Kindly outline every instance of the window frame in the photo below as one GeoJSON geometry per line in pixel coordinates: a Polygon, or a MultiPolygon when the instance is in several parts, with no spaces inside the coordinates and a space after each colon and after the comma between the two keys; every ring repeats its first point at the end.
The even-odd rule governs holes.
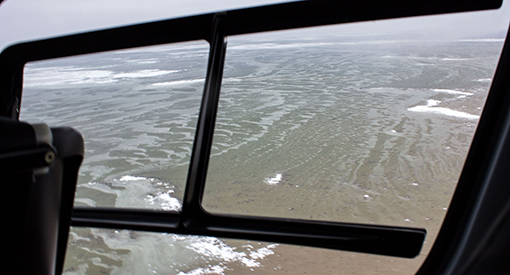
{"type": "MultiPolygon", "coordinates": [[[[10,46],[0,54],[0,115],[18,120],[22,94],[23,68],[27,62],[131,48],[198,40],[206,40],[210,45],[209,58],[204,89],[190,163],[182,209],[181,213],[155,210],[97,208],[74,207],[71,224],[75,226],[82,226],[137,230],[245,239],[302,245],[410,258],[416,257],[421,250],[426,233],[426,229],[292,219],[211,214],[205,211],[201,205],[213,135],[221,85],[226,46],[225,38],[234,35],[373,20],[492,9],[501,7],[501,0],[479,1],[438,0],[417,2],[392,0],[383,2],[375,0],[351,1],[328,1],[301,1],[165,20],[35,41],[10,46]]],[[[497,126],[490,122],[492,111],[484,110],[473,143],[468,158],[443,227],[457,228],[463,223],[458,215],[468,203],[469,195],[476,190],[475,181],[470,178],[481,169],[480,160],[474,159],[489,148],[482,143],[490,138],[483,131],[497,126]]],[[[492,87],[486,106],[497,105],[501,92],[496,92],[492,87]]],[[[448,243],[447,239],[454,231],[442,228],[438,240],[448,243]]],[[[438,251],[435,245],[432,251],[438,251]]]]}

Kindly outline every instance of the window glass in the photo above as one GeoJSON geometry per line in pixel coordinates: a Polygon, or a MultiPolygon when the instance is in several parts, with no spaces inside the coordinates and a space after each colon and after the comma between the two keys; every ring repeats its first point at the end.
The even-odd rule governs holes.
{"type": "MultiPolygon", "coordinates": [[[[391,274],[409,274],[417,269],[428,253],[446,211],[501,51],[505,29],[483,35],[477,28],[467,28],[477,33],[470,36],[457,30],[460,24],[447,24],[462,15],[449,15],[452,20],[417,18],[246,36],[230,37],[222,91],[203,205],[210,212],[425,227],[429,231],[422,254],[412,260],[320,249],[200,237],[82,228],[72,228],[65,268],[67,274],[127,273],[198,274],[268,274],[286,272],[293,274],[368,274],[376,272],[391,274]],[[448,32],[424,31],[417,22],[426,22],[456,27],[448,32]]],[[[70,125],[85,135],[86,155],[80,174],[75,205],[146,208],[178,210],[182,199],[207,61],[208,48],[206,42],[154,47],[31,63],[26,66],[21,120],[46,122],[51,126],[70,125]]],[[[470,19],[481,26],[483,21],[470,19]]]]}
{"type": "Polygon", "coordinates": [[[461,170],[494,73],[504,39],[441,40],[433,41],[394,39],[390,37],[327,37],[320,40],[301,35],[297,30],[278,35],[289,39],[268,39],[263,41],[256,35],[229,38],[223,84],[203,205],[209,212],[396,225],[423,226],[441,221],[449,202],[461,170]]]}
{"type": "MultiPolygon", "coordinates": [[[[211,213],[305,219],[403,226],[426,228],[428,233],[422,254],[416,260],[401,260],[417,268],[432,245],[446,213],[478,122],[498,62],[505,36],[493,33],[487,37],[458,31],[459,26],[421,33],[402,30],[398,33],[375,23],[373,33],[359,34],[344,32],[349,26],[317,28],[252,35],[229,37],[222,90],[203,203],[205,210],[211,213]]],[[[385,26],[406,25],[411,21],[395,20],[385,26]]],[[[388,263],[387,268],[397,268],[393,263],[388,263]]]]}
{"type": "Polygon", "coordinates": [[[176,274],[180,275],[225,274],[366,274],[372,274],[376,271],[381,274],[411,274],[410,270],[416,270],[419,263],[413,260],[331,250],[243,240],[223,239],[201,236],[193,236],[123,230],[72,227],[70,232],[63,275],[80,274],[176,274]]]}
{"type": "Polygon", "coordinates": [[[192,42],[81,56],[29,63],[25,68],[21,120],[44,122],[51,126],[71,126],[81,132],[85,140],[85,158],[80,170],[75,201],[75,206],[152,208],[166,210],[180,210],[202,93],[209,46],[206,42],[192,42]]]}

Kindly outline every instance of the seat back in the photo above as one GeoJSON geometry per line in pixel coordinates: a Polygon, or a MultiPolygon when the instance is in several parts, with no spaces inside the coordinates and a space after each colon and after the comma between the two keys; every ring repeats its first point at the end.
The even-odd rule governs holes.
{"type": "Polygon", "coordinates": [[[71,128],[48,128],[45,124],[33,125],[4,118],[0,118],[0,168],[3,194],[2,203],[5,216],[2,228],[4,239],[2,247],[9,255],[3,259],[5,266],[13,266],[17,274],[61,274],[65,253],[78,171],[84,152],[83,138],[79,133],[71,128]]]}

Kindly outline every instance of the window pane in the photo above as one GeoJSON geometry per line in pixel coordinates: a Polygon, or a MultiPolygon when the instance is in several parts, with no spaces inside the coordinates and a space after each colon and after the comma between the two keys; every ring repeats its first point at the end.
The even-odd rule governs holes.
{"type": "MultiPolygon", "coordinates": [[[[392,40],[376,37],[353,40],[341,39],[307,40],[292,32],[296,39],[257,41],[257,35],[229,39],[225,73],[203,206],[210,212],[398,225],[424,226],[443,217],[464,162],[501,51],[503,40],[437,41],[432,42],[392,40]]],[[[282,32],[283,37],[292,36],[282,32]]]]}
{"type": "Polygon", "coordinates": [[[142,232],[138,231],[72,227],[69,238],[63,275],[80,274],[170,274],[188,275],[207,274],[345,274],[373,274],[375,269],[381,274],[410,274],[409,270],[417,269],[416,264],[411,260],[323,249],[242,240],[222,239],[211,237],[142,232]]]}
{"type": "MultiPolygon", "coordinates": [[[[320,28],[233,37],[229,38],[222,91],[203,202],[203,208],[212,213],[306,219],[427,228],[428,233],[423,252],[416,260],[404,260],[411,269],[401,270],[406,275],[417,269],[433,244],[449,205],[490,86],[504,41],[503,36],[493,33],[483,38],[479,34],[456,36],[458,26],[438,31],[437,36],[431,31],[422,38],[419,32],[395,33],[392,27],[398,25],[420,27],[419,21],[396,20],[379,25],[374,23],[374,32],[361,35],[349,31],[349,26],[320,28]]],[[[392,262],[384,268],[397,268],[392,262]]],[[[441,20],[435,16],[427,20],[441,20]]]]}
{"type": "Polygon", "coordinates": [[[193,42],[81,56],[29,63],[25,69],[21,120],[44,122],[51,126],[70,126],[81,132],[85,140],[85,157],[79,176],[75,206],[150,208],[169,210],[180,210],[202,92],[209,45],[205,42],[193,42]]]}

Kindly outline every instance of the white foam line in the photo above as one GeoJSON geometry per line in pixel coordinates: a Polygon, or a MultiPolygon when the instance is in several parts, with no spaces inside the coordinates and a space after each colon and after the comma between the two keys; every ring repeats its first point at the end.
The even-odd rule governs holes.
{"type": "Polygon", "coordinates": [[[178,72],[178,70],[161,70],[155,69],[153,70],[142,70],[133,72],[121,73],[114,74],[113,78],[142,78],[158,76],[165,75],[173,73],[178,72]]]}
{"type": "Polygon", "coordinates": [[[159,62],[159,59],[157,58],[151,58],[149,59],[135,59],[127,60],[128,63],[145,64],[154,64],[159,62]]]}
{"type": "Polygon", "coordinates": [[[138,64],[154,64],[158,62],[159,61],[151,60],[153,61],[150,60],[148,61],[139,61],[138,64]]]}
{"type": "Polygon", "coordinates": [[[464,39],[458,41],[460,42],[504,42],[505,40],[506,39],[498,38],[494,38],[490,39],[464,39]]]}
{"type": "Polygon", "coordinates": [[[29,87],[60,85],[91,84],[95,84],[112,83],[117,81],[112,79],[113,72],[105,70],[80,70],[64,68],[57,68],[59,69],[44,71],[37,71],[33,73],[28,73],[25,75],[24,86],[29,87]]]}
{"type": "Polygon", "coordinates": [[[443,58],[440,60],[447,61],[460,61],[469,60],[471,59],[465,58],[443,58]]]}
{"type": "Polygon", "coordinates": [[[125,175],[127,176],[123,176],[118,180],[123,181],[130,181],[141,180],[145,180],[148,178],[142,177],[133,176],[129,175],[125,175]]]}
{"type": "Polygon", "coordinates": [[[475,81],[482,82],[492,82],[492,78],[484,78],[480,79],[478,79],[475,81]]]}
{"type": "Polygon", "coordinates": [[[181,80],[176,81],[164,82],[163,82],[151,84],[153,86],[175,86],[191,84],[204,82],[206,80],[202,78],[202,79],[181,80]]]}
{"type": "Polygon", "coordinates": [[[467,95],[473,95],[473,93],[459,91],[455,90],[447,89],[432,89],[432,91],[438,92],[442,92],[450,94],[454,94],[467,95]]]}
{"type": "Polygon", "coordinates": [[[415,107],[407,109],[410,111],[419,112],[427,112],[431,113],[442,114],[455,117],[470,119],[479,119],[479,116],[470,114],[463,112],[452,110],[447,108],[437,107],[432,107],[432,108],[424,106],[417,106],[415,107]]]}
{"type": "Polygon", "coordinates": [[[91,84],[105,84],[118,82],[119,79],[126,78],[144,78],[160,76],[178,72],[178,70],[160,70],[156,69],[117,73],[107,70],[94,70],[82,69],[71,67],[53,67],[46,70],[34,69],[30,69],[26,70],[24,85],[26,87],[51,86],[58,85],[68,85],[91,84]]]}
{"type": "Polygon", "coordinates": [[[416,112],[425,112],[430,113],[441,114],[456,117],[468,119],[479,119],[479,115],[473,115],[468,113],[457,111],[442,107],[432,107],[437,105],[442,101],[432,100],[427,100],[427,105],[423,106],[417,106],[410,108],[406,109],[409,111],[416,112]]]}

